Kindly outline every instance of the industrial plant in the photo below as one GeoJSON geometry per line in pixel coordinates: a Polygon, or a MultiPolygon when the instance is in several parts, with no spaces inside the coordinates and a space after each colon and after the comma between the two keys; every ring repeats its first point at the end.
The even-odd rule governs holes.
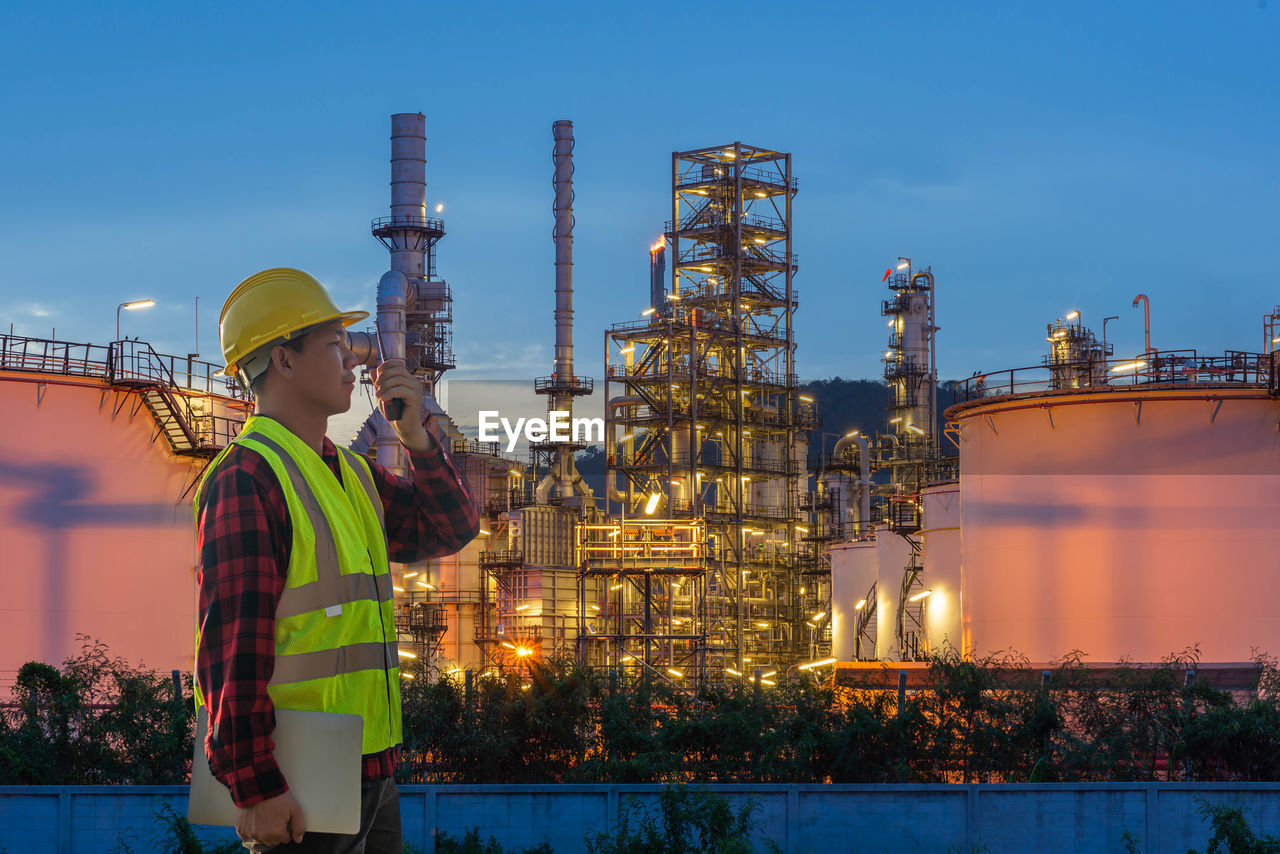
{"type": "MultiPolygon", "coordinates": [[[[435,261],[446,226],[426,194],[425,117],[413,113],[391,116],[391,211],[370,226],[391,257],[377,287],[377,330],[352,331],[351,346],[364,366],[399,357],[423,380],[425,409],[466,477],[482,517],[481,535],[458,554],[416,565],[392,565],[402,656],[416,659],[427,678],[528,674],[528,663],[560,656],[626,676],[643,674],[689,689],[744,680],[769,686],[806,670],[824,678],[859,662],[916,661],[947,651],[977,656],[1012,650],[1039,664],[1081,649],[1095,662],[1152,661],[1196,643],[1205,661],[1238,662],[1280,646],[1271,604],[1280,594],[1280,356],[1280,307],[1262,312],[1262,347],[1209,355],[1146,335],[1143,353],[1117,360],[1110,345],[1075,310],[1047,325],[1043,363],[993,372],[940,382],[935,277],[932,267],[899,257],[884,276],[884,422],[875,429],[828,422],[797,372],[798,262],[793,214],[799,188],[791,153],[738,141],[671,153],[670,212],[655,220],[646,290],[638,246],[636,288],[649,307],[603,329],[574,329],[574,125],[553,123],[549,195],[555,255],[546,331],[555,351],[547,375],[531,380],[550,412],[572,412],[585,396],[598,395],[604,411],[605,489],[597,495],[577,468],[582,439],[534,441],[520,456],[464,433],[438,400],[454,363],[452,292],[435,261]],[[603,363],[575,361],[574,332],[603,343],[603,363]]],[[[191,670],[196,609],[190,495],[206,464],[234,438],[253,406],[244,392],[197,358],[164,356],[139,341],[86,344],[8,334],[0,337],[0,400],[14,418],[0,464],[0,527],[10,557],[39,571],[7,574],[0,583],[10,632],[0,670],[66,657],[79,631],[108,641],[115,653],[159,667],[191,670]],[[91,430],[103,453],[54,466],[23,462],[32,449],[66,447],[91,430]],[[93,583],[105,571],[119,580],[105,591],[93,583]]],[[[350,446],[403,475],[409,463],[387,420],[375,409],[350,446]]]]}

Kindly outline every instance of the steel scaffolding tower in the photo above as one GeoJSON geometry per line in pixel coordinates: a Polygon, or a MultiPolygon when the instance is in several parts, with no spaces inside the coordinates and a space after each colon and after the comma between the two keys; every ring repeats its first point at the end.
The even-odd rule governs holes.
{"type": "MultiPolygon", "coordinates": [[[[805,491],[807,438],[818,417],[812,401],[800,397],[796,373],[793,315],[798,303],[793,281],[798,262],[792,248],[792,203],[796,190],[789,154],[738,143],[672,154],[672,216],[664,232],[670,244],[670,281],[663,305],[648,306],[639,321],[614,325],[605,334],[607,476],[609,505],[620,504],[625,519],[657,513],[673,520],[705,519],[708,551],[705,618],[706,654],[697,678],[724,679],[735,673],[781,669],[804,660],[821,628],[807,624],[799,589],[819,590],[824,582],[804,576],[819,565],[817,544],[803,539],[800,496],[805,491]]],[[[686,634],[665,626],[661,642],[686,634]]],[[[642,578],[629,578],[622,568],[625,584],[644,583],[642,578]]]]}

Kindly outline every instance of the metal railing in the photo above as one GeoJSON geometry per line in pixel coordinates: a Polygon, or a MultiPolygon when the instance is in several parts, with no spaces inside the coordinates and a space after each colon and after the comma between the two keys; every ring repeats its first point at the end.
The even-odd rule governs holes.
{"type": "MultiPolygon", "coordinates": [[[[1154,351],[1134,358],[1098,360],[1081,363],[1082,388],[1107,389],[1131,388],[1158,385],[1254,385],[1274,390],[1279,384],[1277,378],[1280,362],[1277,353],[1263,354],[1229,350],[1222,356],[1201,356],[1193,349],[1184,350],[1154,351]],[[1095,377],[1100,381],[1094,382],[1089,377],[1095,377]]],[[[1064,390],[1056,376],[1061,372],[1062,362],[1054,365],[1030,366],[971,376],[957,383],[953,390],[953,404],[991,397],[1064,390]]]]}
{"type": "Polygon", "coordinates": [[[124,341],[106,345],[85,344],[6,334],[0,336],[0,370],[96,378],[112,381],[117,377],[163,374],[174,388],[241,399],[249,398],[232,378],[213,375],[223,366],[191,358],[160,354],[144,342],[124,341]],[[141,364],[144,357],[158,364],[154,367],[141,364]]]}
{"type": "Polygon", "coordinates": [[[381,217],[371,221],[371,231],[376,232],[402,228],[407,229],[423,230],[443,235],[445,231],[443,219],[429,218],[425,214],[420,216],[416,215],[405,215],[381,217]]]}
{"type": "MultiPolygon", "coordinates": [[[[731,216],[719,215],[700,216],[696,214],[680,223],[679,233],[685,233],[706,228],[723,227],[733,227],[737,225],[738,220],[731,216]]],[[[743,214],[740,219],[744,230],[755,229],[786,234],[786,226],[781,219],[753,214],[743,214]]],[[[673,221],[665,221],[664,226],[666,234],[672,234],[676,232],[673,221]]]]}
{"type": "MultiPolygon", "coordinates": [[[[682,172],[677,180],[676,189],[709,184],[733,183],[735,179],[735,167],[730,163],[714,168],[712,175],[704,175],[702,171],[703,164],[699,163],[682,172]],[[717,170],[722,174],[714,174],[717,170]]],[[[780,172],[752,167],[742,167],[741,173],[744,184],[765,185],[780,187],[787,187],[786,176],[780,172]]],[[[792,190],[798,189],[797,179],[793,176],[789,184],[792,190]]]]}

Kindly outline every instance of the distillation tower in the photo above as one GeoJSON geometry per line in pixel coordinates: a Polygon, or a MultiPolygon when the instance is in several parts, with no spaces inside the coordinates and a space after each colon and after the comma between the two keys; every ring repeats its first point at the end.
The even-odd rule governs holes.
{"type": "Polygon", "coordinates": [[[746,673],[766,677],[810,656],[824,628],[811,619],[825,609],[815,543],[805,540],[799,512],[804,486],[807,442],[818,416],[811,400],[801,398],[796,372],[793,315],[799,301],[792,281],[798,267],[793,249],[792,204],[796,191],[790,154],[738,143],[672,154],[672,212],[663,237],[670,247],[670,275],[665,288],[654,287],[652,274],[666,264],[662,241],[650,249],[652,303],[635,322],[616,324],[605,332],[607,487],[610,511],[619,512],[615,526],[583,531],[580,537],[581,573],[609,575],[609,601],[598,609],[581,599],[582,609],[613,614],[588,624],[583,653],[589,662],[611,667],[648,668],[678,680],[719,680],[746,673]]]}
{"type": "Polygon", "coordinates": [[[945,521],[956,503],[956,458],[941,445],[937,401],[935,283],[931,268],[913,269],[911,260],[901,257],[896,272],[891,269],[884,278],[893,295],[881,304],[881,315],[887,318],[888,340],[883,359],[887,399],[886,429],[866,435],[855,429],[840,437],[830,455],[819,455],[815,509],[823,510],[829,535],[824,538],[832,572],[833,596],[833,655],[843,659],[915,659],[927,652],[925,600],[953,587],[958,602],[958,566],[951,567],[951,541],[958,528],[945,521]],[[928,556],[928,540],[941,544],[928,556]]]}

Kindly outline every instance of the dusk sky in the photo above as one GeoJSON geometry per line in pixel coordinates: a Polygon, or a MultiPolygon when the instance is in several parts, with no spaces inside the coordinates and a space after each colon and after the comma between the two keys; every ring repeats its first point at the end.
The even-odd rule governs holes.
{"type": "Polygon", "coordinates": [[[369,234],[369,219],[387,214],[390,113],[422,111],[427,118],[428,202],[445,204],[438,272],[453,285],[458,376],[519,380],[551,372],[553,294],[551,123],[570,118],[576,131],[575,303],[578,373],[600,374],[603,329],[646,308],[648,248],[670,214],[670,152],[737,141],[792,152],[800,190],[795,202],[798,369],[803,379],[878,377],[885,338],[882,273],[902,254],[936,273],[941,377],[1040,363],[1046,324],[1076,308],[1099,333],[1103,316],[1120,315],[1107,331],[1119,357],[1142,351],[1142,315],[1129,304],[1139,291],[1150,295],[1155,347],[1261,350],[1261,317],[1279,303],[1280,8],[1255,0],[1211,2],[648,4],[543,3],[7,4],[0,14],[0,157],[5,175],[0,200],[0,321],[24,334],[106,343],[113,337],[117,303],[150,296],[158,306],[124,316],[122,329],[171,354],[193,349],[199,296],[199,351],[217,361],[217,311],[234,284],[262,267],[298,266],[320,277],[341,305],[370,307],[388,254],[369,234]]]}

